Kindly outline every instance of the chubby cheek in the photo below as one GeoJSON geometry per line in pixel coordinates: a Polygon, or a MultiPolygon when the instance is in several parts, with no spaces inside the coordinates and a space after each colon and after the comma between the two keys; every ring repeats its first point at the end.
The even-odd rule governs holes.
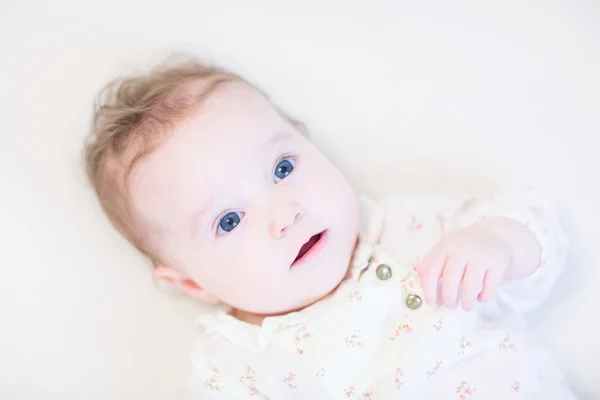
{"type": "Polygon", "coordinates": [[[237,308],[245,309],[245,305],[250,302],[260,302],[261,298],[272,292],[277,279],[283,278],[277,277],[268,271],[269,260],[265,258],[265,247],[253,243],[238,246],[234,252],[230,248],[224,249],[215,249],[211,256],[206,259],[211,261],[211,267],[199,273],[198,282],[204,282],[204,286],[207,291],[224,302],[237,308]]]}
{"type": "Polygon", "coordinates": [[[327,159],[319,165],[319,170],[313,171],[311,182],[312,184],[311,192],[316,195],[315,201],[318,201],[322,209],[327,209],[331,216],[336,218],[339,222],[352,226],[358,223],[358,203],[356,195],[346,177],[333,165],[327,159]],[[322,193],[327,193],[327,196],[323,196],[322,193]]]}

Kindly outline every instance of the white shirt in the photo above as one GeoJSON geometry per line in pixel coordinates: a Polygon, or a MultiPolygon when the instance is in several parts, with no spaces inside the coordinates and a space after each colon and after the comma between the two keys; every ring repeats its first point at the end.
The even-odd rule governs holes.
{"type": "Polygon", "coordinates": [[[439,197],[392,197],[379,201],[363,198],[363,218],[359,241],[351,266],[351,275],[328,297],[300,311],[277,317],[267,317],[259,328],[231,317],[225,308],[199,318],[204,332],[197,349],[191,355],[193,370],[191,381],[195,398],[202,399],[406,399],[526,399],[531,400],[574,399],[561,371],[546,350],[527,334],[522,314],[541,303],[550,293],[565,264],[567,243],[554,209],[542,198],[530,192],[514,196],[500,195],[488,198],[450,199],[439,197]],[[542,248],[542,261],[538,270],[525,279],[504,283],[495,300],[477,306],[474,311],[429,306],[422,300],[422,290],[414,267],[443,235],[489,216],[511,217],[522,222],[535,234],[542,248]],[[386,279],[376,271],[382,263],[390,267],[391,277],[386,279]]]}

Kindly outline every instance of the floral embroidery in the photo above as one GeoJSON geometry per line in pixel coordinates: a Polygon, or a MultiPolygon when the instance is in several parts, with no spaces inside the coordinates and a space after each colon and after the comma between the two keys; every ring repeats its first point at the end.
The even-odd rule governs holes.
{"type": "Polygon", "coordinates": [[[433,324],[433,327],[436,332],[440,332],[440,331],[443,327],[445,324],[445,322],[443,318],[437,321],[437,322],[433,324]]]}
{"type": "Polygon", "coordinates": [[[244,380],[252,385],[256,382],[255,376],[254,378],[255,373],[251,367],[252,366],[247,366],[245,375],[244,375],[240,378],[240,382],[244,383],[244,380]]]}
{"type": "Polygon", "coordinates": [[[416,216],[412,216],[411,220],[407,228],[407,231],[412,232],[416,230],[420,230],[423,226],[423,224],[417,222],[416,216]]]}
{"type": "Polygon", "coordinates": [[[290,373],[286,378],[285,376],[283,380],[290,388],[295,389],[298,387],[294,384],[295,375],[294,373],[290,373]]]}
{"type": "Polygon", "coordinates": [[[365,392],[364,394],[363,392],[364,400],[372,400],[372,392],[365,392]]]}
{"type": "Polygon", "coordinates": [[[413,289],[415,286],[415,279],[413,279],[413,277],[411,273],[409,273],[401,279],[401,290],[404,292],[408,291],[409,289],[413,289]]]}
{"type": "Polygon", "coordinates": [[[310,333],[305,325],[301,325],[297,330],[294,336],[294,341],[296,345],[296,351],[298,355],[302,355],[304,352],[299,343],[303,340],[311,337],[310,333]]]}
{"type": "Polygon", "coordinates": [[[412,265],[412,270],[415,272],[419,271],[418,270],[418,268],[420,264],[420,259],[417,259],[412,265]]]}
{"type": "Polygon", "coordinates": [[[268,399],[255,385],[256,381],[255,377],[255,373],[251,367],[252,366],[247,366],[246,373],[241,377],[239,381],[248,385],[249,393],[252,396],[256,395],[264,399],[268,399]]]}
{"type": "Polygon", "coordinates": [[[501,351],[505,351],[505,352],[509,350],[516,351],[516,346],[514,342],[511,342],[509,333],[508,335],[507,333],[503,340],[499,343],[499,350],[501,351]]]}
{"type": "Polygon", "coordinates": [[[426,372],[427,377],[430,378],[434,376],[440,368],[442,363],[442,361],[438,361],[437,360],[436,365],[426,372]]]}
{"type": "Polygon", "coordinates": [[[221,392],[221,391],[223,387],[219,385],[219,381],[220,375],[217,369],[213,369],[213,373],[211,377],[210,378],[206,380],[205,385],[210,391],[214,391],[221,392]]]}
{"type": "Polygon", "coordinates": [[[400,368],[397,368],[395,372],[395,379],[394,381],[397,386],[397,388],[399,391],[404,382],[403,381],[403,370],[400,366],[400,368]]]}
{"type": "Polygon", "coordinates": [[[323,378],[325,375],[325,370],[322,368],[320,368],[319,372],[317,372],[316,376],[319,377],[323,378]]]}
{"type": "Polygon", "coordinates": [[[520,389],[522,385],[517,381],[515,381],[513,385],[511,387],[514,392],[519,392],[520,389]]]}
{"type": "Polygon", "coordinates": [[[356,348],[354,347],[364,348],[364,342],[360,334],[360,330],[355,329],[350,335],[346,337],[345,342],[347,347],[356,348]]]}
{"type": "Polygon", "coordinates": [[[462,380],[456,390],[456,392],[459,396],[457,397],[461,400],[465,400],[467,396],[471,396],[475,388],[472,388],[466,384],[468,383],[462,380]]]}
{"type": "Polygon", "coordinates": [[[458,355],[464,355],[467,350],[471,347],[471,343],[466,340],[465,337],[461,336],[460,339],[459,347],[460,349],[458,353],[458,355]]]}
{"type": "Polygon", "coordinates": [[[353,301],[361,301],[362,299],[359,289],[354,289],[349,293],[348,298],[353,301]]]}
{"type": "Polygon", "coordinates": [[[396,328],[392,337],[390,337],[390,340],[393,341],[398,337],[399,337],[402,332],[404,332],[408,334],[412,333],[412,318],[407,314],[405,314],[404,319],[401,325],[400,325],[396,328]]]}
{"type": "Polygon", "coordinates": [[[350,398],[355,393],[356,389],[353,385],[350,385],[345,391],[344,393],[346,398],[350,398]]]}

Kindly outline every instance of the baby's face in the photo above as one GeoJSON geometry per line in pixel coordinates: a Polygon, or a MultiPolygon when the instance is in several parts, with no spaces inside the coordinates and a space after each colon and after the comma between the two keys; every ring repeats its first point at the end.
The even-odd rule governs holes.
{"type": "Polygon", "coordinates": [[[149,234],[150,243],[159,253],[168,267],[193,280],[206,292],[235,308],[254,313],[267,314],[289,311],[310,304],[330,292],[344,278],[357,237],[358,211],[356,196],[342,173],[294,127],[277,113],[270,103],[258,91],[243,83],[227,83],[213,92],[195,114],[174,129],[168,139],[134,169],[130,182],[133,203],[142,228],[149,234]]]}

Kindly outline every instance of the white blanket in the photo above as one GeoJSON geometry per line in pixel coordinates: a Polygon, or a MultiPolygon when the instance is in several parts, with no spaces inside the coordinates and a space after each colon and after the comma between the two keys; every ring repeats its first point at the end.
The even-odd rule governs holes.
{"type": "Polygon", "coordinates": [[[530,318],[543,339],[558,354],[581,398],[599,399],[600,346],[595,325],[600,293],[600,255],[598,239],[600,192],[598,183],[600,136],[600,8],[592,1],[578,0],[546,2],[508,0],[503,2],[457,1],[436,3],[397,0],[211,1],[173,0],[165,2],[103,0],[97,2],[4,0],[0,5],[0,273],[0,399],[172,399],[182,392],[187,348],[193,336],[193,316],[197,306],[154,289],[147,263],[109,227],[87,185],[81,167],[81,144],[89,126],[93,96],[109,78],[139,69],[171,49],[190,50],[237,71],[264,88],[291,115],[306,122],[316,143],[333,156],[358,187],[382,194],[400,188],[416,192],[479,192],[497,188],[534,186],[557,202],[572,241],[571,266],[550,301],[530,318]]]}

